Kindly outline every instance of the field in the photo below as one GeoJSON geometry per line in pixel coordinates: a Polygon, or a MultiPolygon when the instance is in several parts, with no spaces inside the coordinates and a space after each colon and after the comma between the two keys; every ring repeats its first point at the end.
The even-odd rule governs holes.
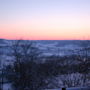
{"type": "MultiPolygon", "coordinates": [[[[0,84],[2,89],[2,82],[3,84],[3,88],[9,86],[14,86],[12,87],[17,89],[15,90],[30,90],[30,88],[34,90],[46,89],[52,89],[59,90],[56,88],[60,88],[64,87],[68,88],[75,87],[89,87],[90,85],[90,41],[88,40],[83,41],[77,40],[61,40],[63,41],[57,40],[40,40],[36,41],[22,40],[8,40],[0,39],[0,67],[1,71],[0,72],[1,78],[0,80],[1,84],[0,84]],[[6,83],[7,80],[10,84],[6,83]],[[20,82],[22,83],[19,83],[20,82]]],[[[69,90],[76,90],[76,89],[66,89],[69,90]]],[[[78,88],[77,90],[80,90],[78,88]]]]}

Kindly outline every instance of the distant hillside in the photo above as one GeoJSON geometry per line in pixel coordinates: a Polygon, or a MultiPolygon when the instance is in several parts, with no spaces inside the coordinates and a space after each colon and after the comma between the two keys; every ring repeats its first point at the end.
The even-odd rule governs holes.
{"type": "Polygon", "coordinates": [[[6,40],[4,39],[0,39],[0,44],[6,44],[6,40]]]}

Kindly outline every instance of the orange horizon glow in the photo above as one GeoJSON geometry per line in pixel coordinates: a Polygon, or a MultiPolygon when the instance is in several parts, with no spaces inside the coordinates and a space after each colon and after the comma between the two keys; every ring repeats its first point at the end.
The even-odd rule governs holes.
{"type": "Polygon", "coordinates": [[[81,30],[82,32],[81,34],[80,30],[77,30],[73,32],[74,31],[63,30],[57,31],[59,30],[53,30],[51,31],[53,32],[49,31],[43,34],[43,31],[38,32],[37,30],[30,31],[28,30],[24,30],[20,29],[22,30],[18,29],[20,30],[13,28],[15,29],[11,29],[11,31],[9,28],[10,32],[6,29],[2,29],[2,33],[0,33],[0,38],[7,39],[19,39],[34,40],[90,40],[89,29],[85,30],[81,30]]]}

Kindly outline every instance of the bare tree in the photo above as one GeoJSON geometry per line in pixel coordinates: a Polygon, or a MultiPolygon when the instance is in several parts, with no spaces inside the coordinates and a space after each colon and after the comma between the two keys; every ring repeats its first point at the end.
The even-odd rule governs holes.
{"type": "Polygon", "coordinates": [[[86,41],[82,40],[84,41],[80,41],[80,49],[77,49],[75,53],[76,53],[76,60],[77,60],[79,64],[79,68],[78,68],[80,73],[83,73],[84,75],[84,82],[86,82],[87,77],[87,73],[89,73],[90,63],[90,40],[84,40],[86,41]]]}
{"type": "Polygon", "coordinates": [[[14,59],[15,61],[13,69],[13,72],[16,74],[12,77],[14,78],[13,82],[14,80],[14,86],[16,86],[17,90],[19,89],[20,90],[25,90],[26,87],[28,90],[37,90],[37,86],[39,89],[40,85],[39,86],[40,82],[39,84],[40,81],[39,80],[41,79],[37,78],[37,73],[38,75],[37,71],[38,67],[37,69],[37,62],[39,62],[40,53],[38,49],[33,42],[29,41],[21,40],[15,40],[17,41],[13,41],[12,46],[12,53],[15,59],[14,59]]]}

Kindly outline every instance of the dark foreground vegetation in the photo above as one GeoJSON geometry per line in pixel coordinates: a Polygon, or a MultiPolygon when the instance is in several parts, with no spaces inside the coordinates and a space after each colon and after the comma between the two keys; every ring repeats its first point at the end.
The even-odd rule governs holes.
{"type": "Polygon", "coordinates": [[[42,52],[39,51],[38,48],[36,48],[34,43],[26,41],[23,44],[21,39],[17,41],[13,42],[11,47],[12,49],[12,54],[14,57],[14,61],[13,65],[9,65],[5,68],[4,72],[7,73],[6,76],[6,77],[12,84],[15,90],[39,90],[47,88],[53,88],[70,87],[85,86],[89,86],[90,84],[90,46],[90,41],[86,41],[85,43],[80,42],[83,47],[77,50],[72,51],[73,54],[72,55],[62,56],[62,57],[58,55],[56,57],[55,55],[49,56],[45,58],[45,57],[42,56],[42,52]],[[44,60],[42,59],[44,58],[44,60]]]}

